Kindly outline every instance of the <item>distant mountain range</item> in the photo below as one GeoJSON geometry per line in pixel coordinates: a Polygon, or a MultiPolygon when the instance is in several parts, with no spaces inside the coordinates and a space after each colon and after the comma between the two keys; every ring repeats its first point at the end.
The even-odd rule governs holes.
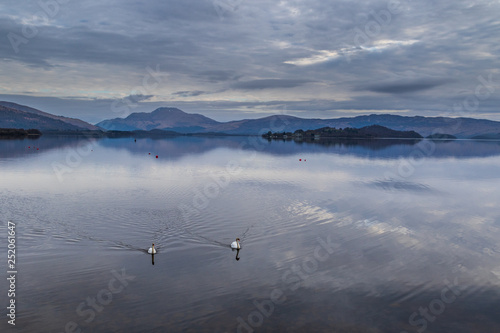
{"type": "Polygon", "coordinates": [[[9,102],[0,101],[0,128],[11,128],[36,129],[42,131],[52,130],[65,131],[100,130],[100,128],[79,119],[53,115],[30,107],[9,102]]]}
{"type": "Polygon", "coordinates": [[[128,117],[105,120],[93,125],[78,119],[58,116],[29,107],[9,102],[0,102],[0,128],[22,128],[27,129],[34,128],[43,131],[139,131],[162,130],[173,131],[181,133],[221,133],[239,135],[259,135],[269,132],[293,132],[299,129],[306,130],[313,130],[325,127],[340,128],[360,128],[373,125],[378,125],[399,131],[414,131],[425,137],[436,133],[452,135],[458,138],[500,138],[500,122],[480,119],[467,118],[431,117],[415,116],[411,117],[385,114],[327,119],[310,119],[284,115],[276,115],[255,119],[248,119],[225,122],[220,122],[199,114],[190,114],[176,108],[161,107],[149,113],[132,113],[128,117]]]}
{"type": "Polygon", "coordinates": [[[160,108],[150,113],[134,113],[125,118],[117,118],[100,122],[95,125],[107,130],[145,130],[158,129],[175,131],[183,133],[198,133],[209,132],[244,135],[245,134],[252,135],[278,131],[293,132],[298,129],[311,130],[326,127],[344,128],[348,127],[359,128],[374,125],[380,125],[398,131],[414,131],[423,136],[428,136],[436,133],[452,135],[461,138],[471,138],[477,136],[500,137],[500,122],[470,118],[428,117],[417,116],[411,117],[385,114],[329,119],[310,119],[284,115],[275,115],[262,118],[225,122],[219,122],[198,114],[189,114],[175,108],[160,108]]]}

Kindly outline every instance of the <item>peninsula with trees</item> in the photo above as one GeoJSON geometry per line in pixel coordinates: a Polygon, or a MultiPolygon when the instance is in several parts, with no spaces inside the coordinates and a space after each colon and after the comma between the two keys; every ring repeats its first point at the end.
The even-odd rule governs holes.
{"type": "Polygon", "coordinates": [[[276,132],[274,133],[270,131],[262,135],[262,137],[271,140],[286,140],[305,141],[327,139],[343,139],[347,138],[354,139],[365,139],[386,138],[409,139],[422,139],[423,137],[418,133],[414,131],[399,131],[378,125],[372,125],[359,128],[353,128],[349,127],[343,128],[339,128],[325,127],[314,130],[302,130],[300,129],[293,132],[276,132]]]}
{"type": "Polygon", "coordinates": [[[26,129],[5,128],[0,128],[0,138],[24,138],[28,137],[37,138],[43,134],[38,130],[36,129],[32,129],[24,130],[26,129]]]}

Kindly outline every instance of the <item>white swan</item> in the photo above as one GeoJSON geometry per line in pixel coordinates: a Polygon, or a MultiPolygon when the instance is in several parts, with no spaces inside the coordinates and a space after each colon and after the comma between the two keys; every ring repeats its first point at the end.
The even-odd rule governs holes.
{"type": "Polygon", "coordinates": [[[156,254],[156,250],[154,246],[154,242],[152,245],[153,246],[148,249],[148,254],[156,254]]]}
{"type": "Polygon", "coordinates": [[[234,249],[240,249],[241,247],[239,241],[240,243],[240,239],[238,238],[237,237],[235,241],[231,243],[231,248],[234,249]]]}

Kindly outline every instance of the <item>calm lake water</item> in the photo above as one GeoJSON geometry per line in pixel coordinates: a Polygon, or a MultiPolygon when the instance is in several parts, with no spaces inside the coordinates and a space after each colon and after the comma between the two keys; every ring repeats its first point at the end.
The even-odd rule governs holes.
{"type": "MultiPolygon", "coordinates": [[[[16,332],[319,332],[500,332],[500,142],[460,141],[445,142],[380,140],[370,141],[339,141],[326,144],[263,141],[255,137],[140,139],[106,139],[96,140],[43,137],[37,140],[0,140],[0,219],[3,231],[0,242],[4,254],[1,266],[6,276],[7,221],[15,222],[17,235],[16,332]],[[228,245],[237,237],[241,238],[242,250],[233,252],[228,245]],[[145,252],[154,242],[159,252],[153,257],[145,252]]],[[[0,331],[14,330],[6,321],[7,283],[4,277],[0,292],[3,308],[0,331]]]]}

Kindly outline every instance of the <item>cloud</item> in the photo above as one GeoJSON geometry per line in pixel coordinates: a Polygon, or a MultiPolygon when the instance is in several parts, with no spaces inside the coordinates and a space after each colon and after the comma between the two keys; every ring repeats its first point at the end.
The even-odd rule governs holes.
{"type": "Polygon", "coordinates": [[[396,94],[401,94],[419,92],[419,91],[431,89],[452,82],[448,79],[436,79],[424,78],[426,79],[406,80],[401,80],[370,85],[364,87],[363,89],[370,91],[379,93],[396,94]]]}
{"type": "Polygon", "coordinates": [[[345,45],[345,46],[333,51],[326,50],[312,51],[316,53],[308,57],[292,60],[285,61],[284,63],[300,66],[308,66],[329,61],[336,60],[342,57],[351,57],[364,52],[379,52],[399,46],[409,46],[419,42],[416,40],[399,41],[389,40],[379,40],[368,46],[358,46],[360,47],[345,45]]]}
{"type": "Polygon", "coordinates": [[[309,57],[302,58],[294,60],[289,60],[284,62],[284,63],[289,64],[300,66],[306,66],[324,62],[336,59],[340,57],[343,54],[336,51],[320,50],[315,52],[317,53],[316,54],[309,57]]]}
{"type": "Polygon", "coordinates": [[[176,96],[185,97],[193,97],[205,94],[207,94],[207,92],[203,91],[195,90],[197,91],[179,91],[172,94],[172,95],[176,96]]]}
{"type": "Polygon", "coordinates": [[[284,88],[292,88],[302,86],[310,82],[314,82],[312,80],[298,79],[261,79],[259,80],[255,80],[239,82],[231,86],[236,89],[251,90],[269,89],[284,88]]]}
{"type": "Polygon", "coordinates": [[[235,80],[239,79],[241,76],[236,74],[234,71],[228,70],[212,70],[208,71],[204,71],[199,73],[194,74],[193,77],[200,78],[203,80],[206,80],[210,82],[219,82],[235,80]]]}
{"type": "Polygon", "coordinates": [[[135,95],[130,95],[125,98],[125,99],[129,99],[131,101],[136,103],[149,100],[155,96],[153,95],[149,95],[137,94],[133,94],[135,95]]]}

